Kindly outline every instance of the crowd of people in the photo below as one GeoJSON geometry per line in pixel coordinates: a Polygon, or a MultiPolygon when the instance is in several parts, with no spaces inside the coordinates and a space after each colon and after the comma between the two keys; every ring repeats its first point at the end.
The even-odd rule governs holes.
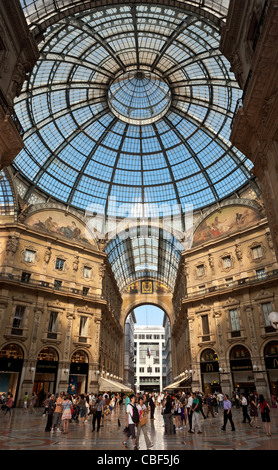
{"type": "MultiPolygon", "coordinates": [[[[196,432],[201,435],[202,431],[201,415],[205,419],[210,417],[215,418],[221,410],[223,414],[223,423],[221,430],[226,431],[226,427],[229,420],[232,432],[236,430],[232,415],[233,406],[242,409],[242,423],[248,423],[252,427],[259,428],[258,417],[260,414],[267,436],[271,436],[271,424],[270,413],[271,407],[266,399],[255,391],[247,395],[238,393],[236,390],[230,399],[228,395],[220,392],[204,396],[201,392],[196,392],[180,393],[176,395],[167,395],[159,400],[163,408],[163,416],[165,424],[165,434],[172,434],[183,429],[187,429],[191,434],[196,432]],[[206,408],[206,415],[204,412],[204,404],[206,408]]],[[[272,399],[272,406],[277,406],[272,399]]]]}
{"type": "MultiPolygon", "coordinates": [[[[267,436],[271,436],[271,425],[270,412],[272,406],[277,406],[277,402],[272,399],[270,404],[262,395],[258,395],[255,391],[247,395],[235,391],[230,398],[226,394],[216,393],[205,395],[201,392],[155,393],[149,393],[125,395],[109,392],[94,394],[83,393],[76,395],[63,392],[57,395],[48,394],[43,401],[34,392],[30,398],[26,392],[23,402],[23,412],[36,413],[36,405],[43,406],[43,415],[47,417],[45,428],[46,432],[68,433],[70,423],[75,421],[84,425],[91,417],[92,427],[92,432],[98,432],[106,420],[111,421],[111,415],[124,406],[126,418],[124,433],[125,437],[122,443],[124,447],[128,447],[127,441],[131,438],[134,450],[139,449],[140,436],[143,435],[147,448],[150,449],[153,445],[148,434],[146,424],[148,420],[154,420],[155,409],[159,410],[164,422],[164,435],[170,435],[185,430],[190,433],[202,434],[203,430],[202,419],[215,418],[218,414],[223,420],[221,430],[226,431],[226,427],[229,422],[232,431],[236,430],[233,418],[233,409],[242,408],[242,423],[247,423],[252,427],[259,428],[262,422],[267,436]]],[[[5,414],[10,413],[14,405],[12,394],[0,397],[1,408],[5,414]]]]}

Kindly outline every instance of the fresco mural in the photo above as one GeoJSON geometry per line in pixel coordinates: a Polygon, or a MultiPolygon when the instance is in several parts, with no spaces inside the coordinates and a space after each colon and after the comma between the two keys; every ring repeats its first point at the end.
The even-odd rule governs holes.
{"type": "Polygon", "coordinates": [[[32,215],[27,219],[25,221],[26,224],[40,230],[55,234],[60,236],[69,240],[96,245],[95,241],[92,235],[91,239],[88,239],[88,231],[86,231],[86,238],[85,235],[85,226],[74,217],[70,215],[65,215],[64,213],[60,213],[56,211],[41,211],[32,215]]]}
{"type": "Polygon", "coordinates": [[[261,219],[259,212],[246,206],[239,205],[241,206],[232,206],[226,207],[211,214],[199,225],[194,234],[193,245],[197,245],[214,239],[218,237],[230,234],[239,230],[244,229],[253,224],[261,219]]]}

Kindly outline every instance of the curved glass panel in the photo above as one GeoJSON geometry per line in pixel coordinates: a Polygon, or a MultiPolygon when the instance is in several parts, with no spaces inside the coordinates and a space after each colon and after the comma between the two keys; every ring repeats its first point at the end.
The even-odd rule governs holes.
{"type": "Polygon", "coordinates": [[[120,290],[121,290],[129,284],[135,282],[140,279],[156,279],[160,281],[171,289],[174,287],[180,260],[181,254],[183,247],[174,236],[161,229],[152,227],[139,227],[130,229],[129,237],[122,237],[118,235],[109,242],[106,248],[110,264],[120,290]]]}
{"type": "MultiPolygon", "coordinates": [[[[47,29],[40,58],[14,107],[23,127],[25,147],[14,161],[14,165],[32,184],[54,198],[74,207],[107,215],[120,216],[138,203],[154,205],[168,215],[185,212],[185,206],[192,203],[195,210],[220,201],[240,188],[251,179],[250,170],[252,165],[229,141],[231,119],[241,92],[230,70],[230,65],[219,51],[219,32],[212,22],[198,15],[166,6],[135,4],[96,9],[65,18],[47,29]]],[[[39,6],[39,2],[29,2],[29,7],[39,6]]]]}
{"type": "Polygon", "coordinates": [[[14,200],[12,190],[8,179],[4,171],[0,171],[0,215],[14,215],[14,200]]]}
{"type": "MultiPolygon", "coordinates": [[[[92,2],[89,0],[20,0],[20,2],[27,20],[31,28],[35,28],[38,23],[49,20],[58,13],[67,15],[68,10],[78,11],[78,8],[82,9],[90,8],[92,2]]],[[[221,18],[225,17],[229,6],[230,0],[190,0],[188,1],[180,0],[181,7],[185,3],[190,7],[196,7],[199,9],[213,13],[221,18]]],[[[104,5],[110,2],[102,1],[103,5],[104,5]]],[[[171,1],[169,1],[169,5],[171,5],[171,1]]]]}

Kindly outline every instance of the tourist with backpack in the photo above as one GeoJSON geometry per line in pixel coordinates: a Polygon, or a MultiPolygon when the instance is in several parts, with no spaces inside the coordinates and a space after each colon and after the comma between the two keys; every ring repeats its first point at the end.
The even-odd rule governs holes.
{"type": "Polygon", "coordinates": [[[126,440],[122,442],[122,445],[127,449],[128,447],[127,442],[130,436],[132,438],[133,446],[134,450],[138,450],[136,444],[136,433],[135,428],[136,426],[139,422],[139,413],[136,404],[136,399],[135,395],[131,395],[130,398],[130,404],[129,402],[127,406],[126,417],[127,417],[126,422],[127,431],[126,436],[126,440]]]}

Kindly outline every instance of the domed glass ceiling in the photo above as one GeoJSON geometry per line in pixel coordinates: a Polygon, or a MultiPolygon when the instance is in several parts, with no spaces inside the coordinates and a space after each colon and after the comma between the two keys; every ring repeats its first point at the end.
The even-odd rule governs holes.
{"type": "MultiPolygon", "coordinates": [[[[221,200],[246,184],[251,177],[249,171],[252,165],[229,141],[231,119],[241,92],[230,69],[230,65],[219,51],[219,29],[212,20],[184,10],[149,4],[138,3],[114,5],[79,13],[74,16],[64,16],[47,28],[44,42],[40,43],[41,56],[14,107],[25,132],[24,139],[25,147],[12,164],[30,181],[29,197],[36,186],[55,199],[85,211],[89,207],[99,213],[118,216],[121,207],[139,203],[163,206],[164,214],[176,213],[179,206],[184,212],[187,204],[193,204],[193,209],[199,209],[221,200]]],[[[29,9],[38,6],[39,2],[29,2],[29,9]]],[[[27,3],[23,2],[25,9],[28,13],[27,3]]]]}

